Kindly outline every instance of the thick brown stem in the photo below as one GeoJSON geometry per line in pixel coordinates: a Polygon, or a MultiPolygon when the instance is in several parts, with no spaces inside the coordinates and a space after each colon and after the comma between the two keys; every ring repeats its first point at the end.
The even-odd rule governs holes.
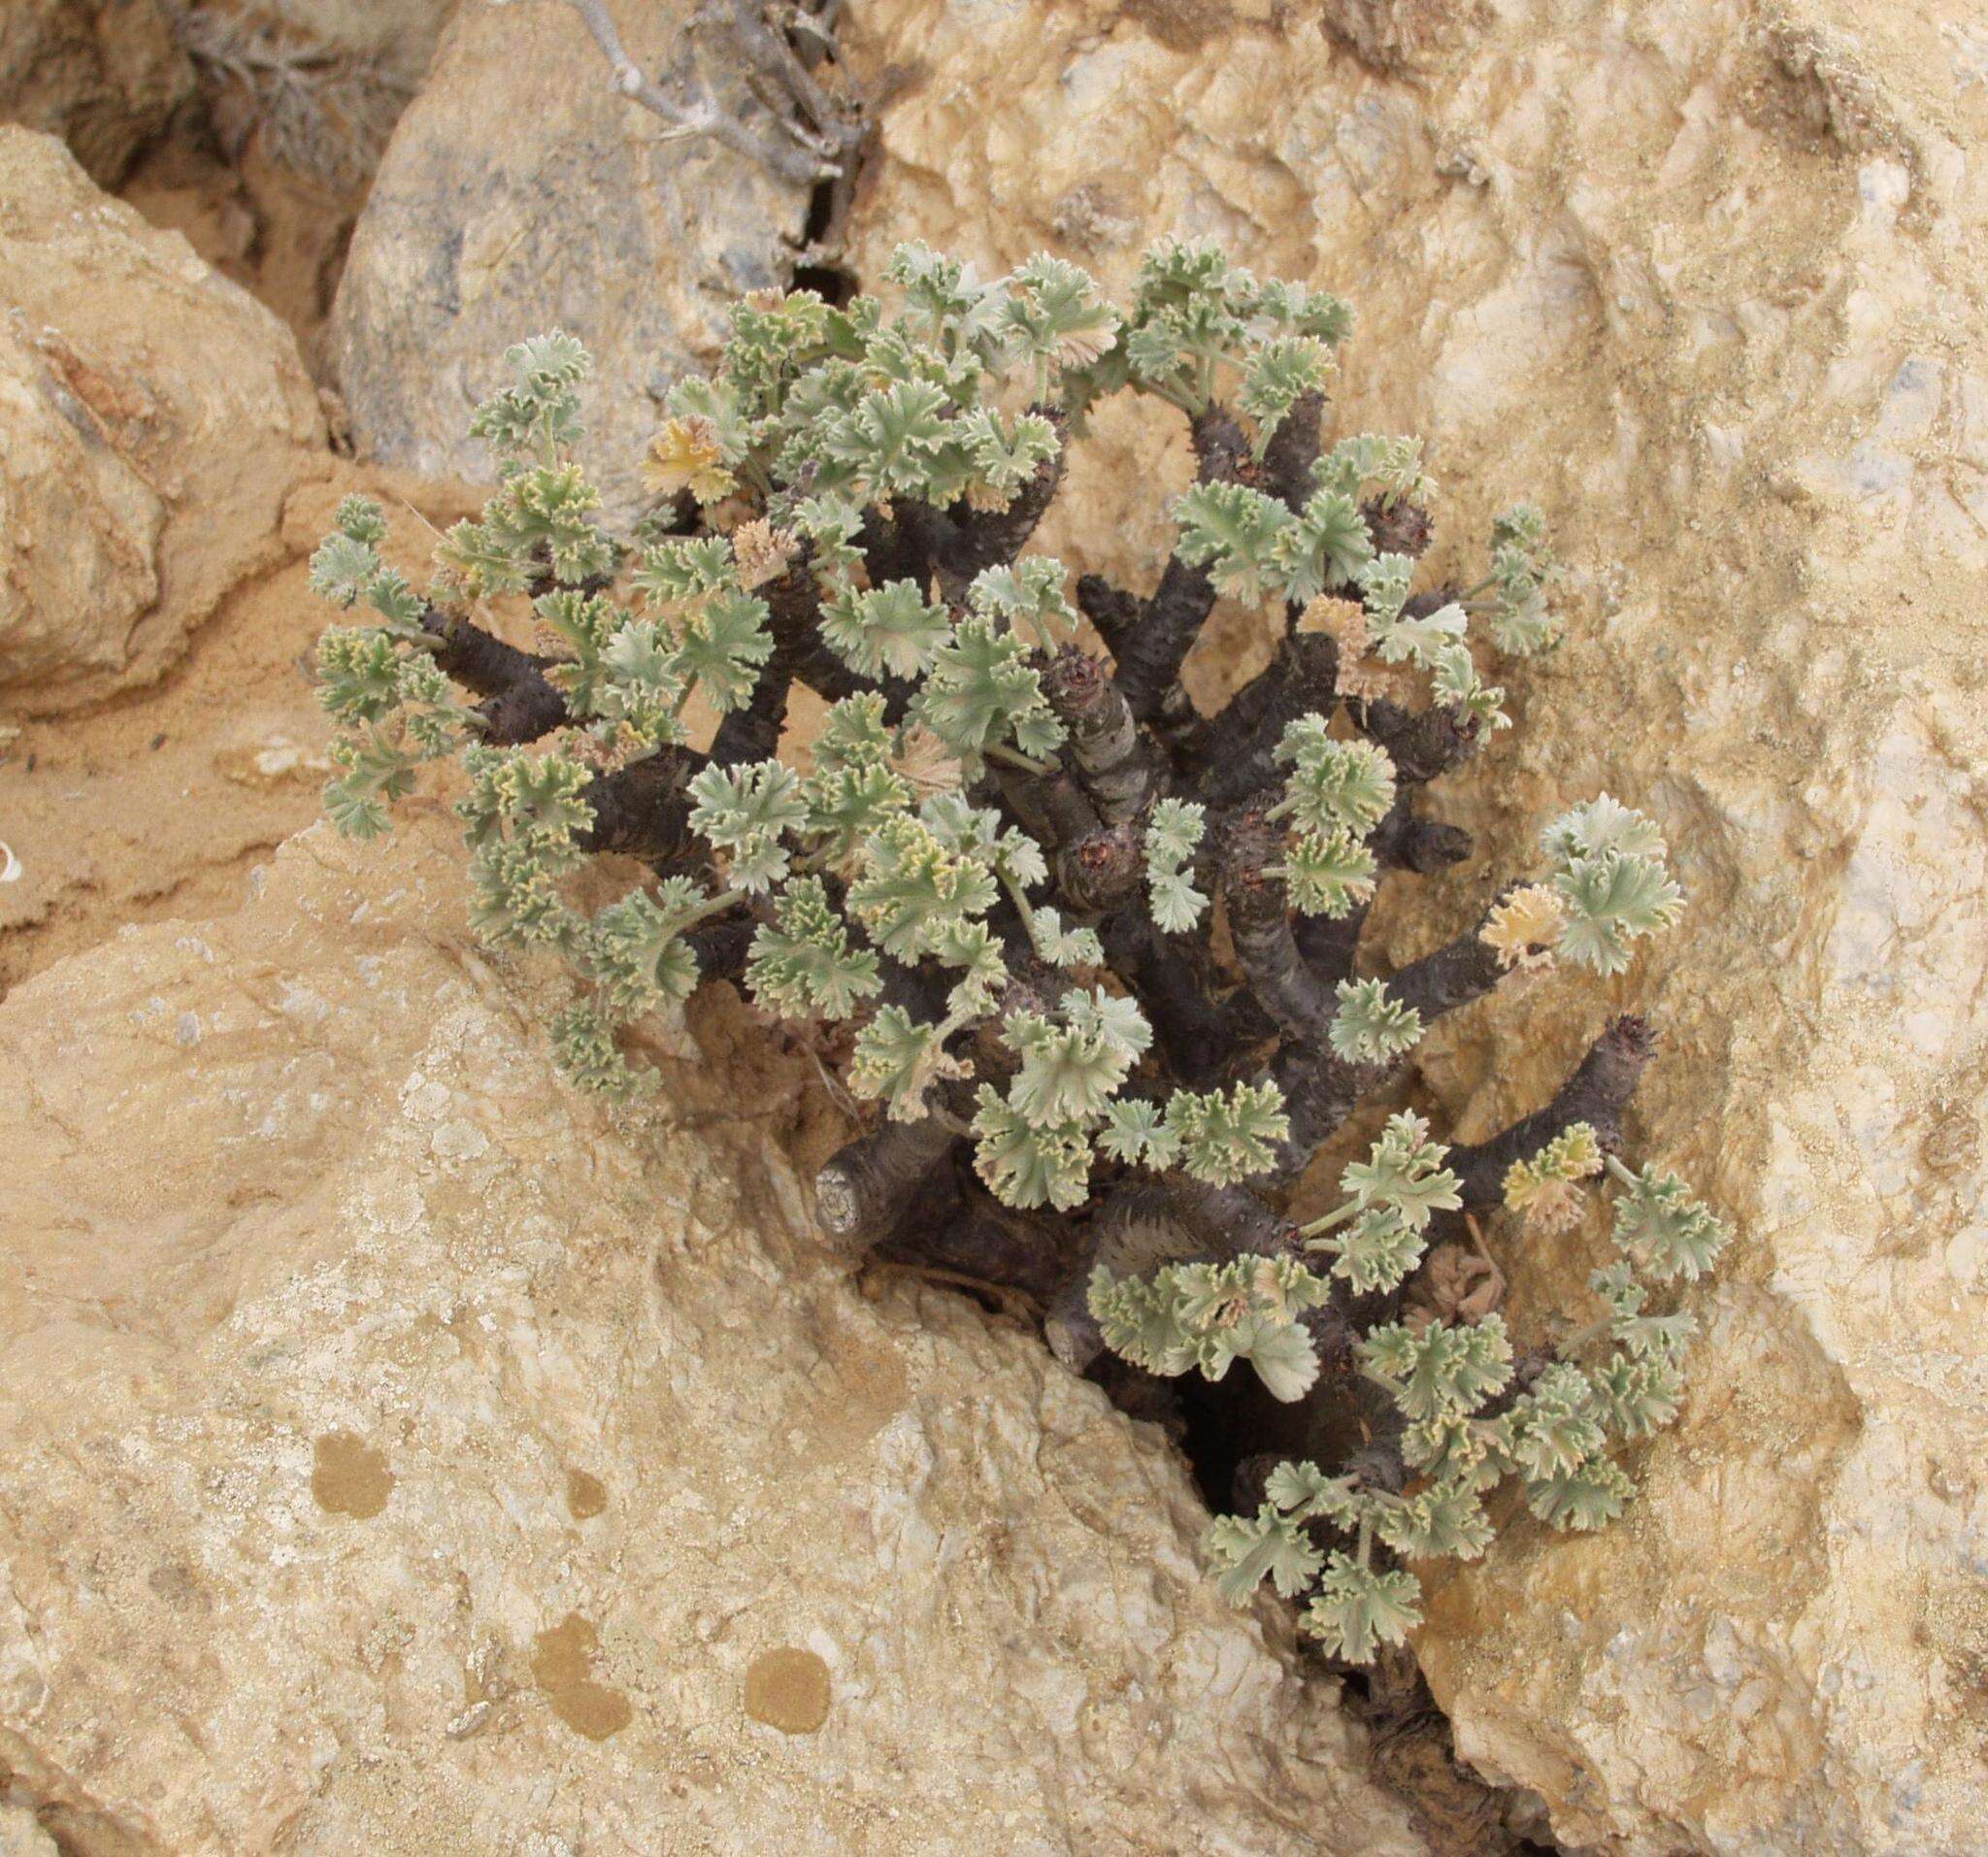
{"type": "Polygon", "coordinates": [[[1060,483],[1064,457],[1062,439],[1068,419],[1060,409],[1036,408],[1057,427],[1059,444],[1056,454],[1040,466],[1004,511],[976,511],[961,500],[944,509],[907,498],[897,499],[887,520],[872,509],[865,514],[861,545],[871,578],[878,585],[894,579],[908,579],[923,588],[937,576],[943,597],[956,603],[969,583],[981,570],[1012,560],[1036,528],[1060,483]]]}
{"type": "Polygon", "coordinates": [[[1433,533],[1433,524],[1426,508],[1406,498],[1398,498],[1390,505],[1375,497],[1364,503],[1360,508],[1375,553],[1396,553],[1418,559],[1428,548],[1433,533]]]}
{"type": "Polygon", "coordinates": [[[1025,831],[1049,852],[1079,842],[1102,828],[1095,806],[1072,777],[1060,770],[1044,775],[1034,775],[1003,765],[995,769],[998,790],[1025,831]]]}
{"type": "Polygon", "coordinates": [[[1143,872],[1143,835],[1136,823],[1102,827],[1062,847],[1053,855],[1052,872],[1059,900],[1079,912],[1094,913],[1120,909],[1136,896],[1143,872]]]}
{"type": "Polygon", "coordinates": [[[745,972],[757,923],[749,914],[734,912],[697,925],[684,936],[696,956],[700,981],[738,979],[745,972]]]}
{"type": "MultiPolygon", "coordinates": [[[[1284,1093],[1291,1131],[1278,1152],[1275,1180],[1293,1180],[1353,1112],[1407,1067],[1407,1054],[1377,1064],[1351,1064],[1337,1056],[1324,1037],[1305,1044],[1286,1044],[1268,1070],[1284,1093]]],[[[1505,970],[1479,937],[1480,922],[1448,944],[1388,978],[1388,991],[1421,1012],[1425,1029],[1446,1013],[1493,989],[1505,970]]]]}
{"type": "Polygon", "coordinates": [[[1293,933],[1287,886],[1278,870],[1284,835],[1281,827],[1266,820],[1260,812],[1250,812],[1230,826],[1223,875],[1223,892],[1235,952],[1257,1001],[1288,1037],[1313,1042],[1321,1039],[1335,1012],[1336,1003],[1330,986],[1322,984],[1301,952],[1293,933]]]}
{"type": "Polygon", "coordinates": [[[706,757],[690,749],[671,746],[591,781],[583,796],[595,814],[593,824],[578,841],[587,852],[627,852],[654,865],[665,864],[690,851],[696,844],[688,823],[691,804],[684,789],[689,779],[706,764],[706,757]]]}
{"type": "Polygon", "coordinates": [[[1079,609],[1089,620],[1115,660],[1122,656],[1125,645],[1139,621],[1141,603],[1138,597],[1113,585],[1098,574],[1084,574],[1077,583],[1077,599],[1079,609]]]}
{"type": "Polygon", "coordinates": [[[1411,788],[1399,788],[1396,805],[1368,841],[1380,866],[1427,876],[1466,860],[1474,849],[1472,836],[1461,827],[1413,815],[1407,804],[1411,788]]]}
{"type": "MultiPolygon", "coordinates": [[[[1467,859],[1473,846],[1470,835],[1458,827],[1414,816],[1410,804],[1413,788],[1402,787],[1387,814],[1367,841],[1382,869],[1401,869],[1426,875],[1467,859]]],[[[1371,896],[1341,917],[1302,916],[1293,924],[1293,935],[1301,954],[1321,986],[1331,988],[1353,976],[1359,941],[1372,906],[1371,896]]]]}
{"type": "Polygon", "coordinates": [[[1260,467],[1265,489],[1297,512],[1314,492],[1312,469],[1321,451],[1320,428],[1325,397],[1319,393],[1306,393],[1297,400],[1266,447],[1260,467]]]}
{"type": "Polygon", "coordinates": [[[1320,988],[1333,989],[1353,975],[1359,943],[1372,906],[1372,898],[1354,905],[1343,917],[1330,917],[1320,914],[1302,916],[1293,925],[1293,935],[1302,957],[1320,988]]]}
{"type": "Polygon", "coordinates": [[[950,1216],[923,1225],[915,1214],[903,1222],[890,1242],[890,1248],[990,1284],[1018,1289],[1045,1303],[1051,1299],[1068,1273],[1066,1246],[1057,1223],[1046,1217],[1004,1208],[982,1194],[967,1196],[950,1216]]]}
{"type": "Polygon", "coordinates": [[[1275,757],[1289,724],[1307,713],[1332,717],[1337,702],[1338,651],[1333,640],[1322,634],[1305,634],[1285,641],[1268,672],[1245,687],[1187,753],[1191,764],[1203,769],[1201,797],[1212,805],[1238,804],[1281,780],[1285,771],[1275,757]]]}
{"type": "Polygon", "coordinates": [[[1530,1157],[1569,1126],[1583,1122],[1591,1125],[1604,1150],[1619,1154],[1623,1140],[1623,1118],[1655,1047],[1655,1036],[1644,1018],[1626,1014],[1610,1022],[1550,1103],[1517,1121],[1484,1143],[1451,1147],[1447,1164],[1462,1181],[1461,1192],[1466,1210],[1481,1210],[1501,1203],[1505,1174],[1514,1161],[1530,1157]]]}
{"type": "Polygon", "coordinates": [[[1106,825],[1120,825],[1142,816],[1156,794],[1163,774],[1159,759],[1107,668],[1091,655],[1069,646],[1052,657],[1043,674],[1043,687],[1051,706],[1068,732],[1070,753],[1075,772],[1106,825]]]}
{"type": "Polygon", "coordinates": [[[709,757],[713,765],[724,767],[766,760],[776,757],[794,678],[779,649],[760,669],[747,703],[723,716],[712,740],[709,757]]]}
{"type": "MultiPolygon", "coordinates": [[[[1170,560],[1159,584],[1118,654],[1116,680],[1134,716],[1143,723],[1158,718],[1178,680],[1180,671],[1217,598],[1208,570],[1187,565],[1176,555],[1170,560]]],[[[1214,404],[1194,416],[1191,425],[1199,483],[1239,481],[1250,448],[1241,428],[1225,407],[1214,404]]]]}
{"type": "Polygon", "coordinates": [[[486,700],[478,711],[484,720],[483,741],[496,746],[518,746],[541,738],[568,721],[567,698],[545,676],[553,661],[512,646],[459,614],[427,606],[421,614],[421,627],[437,644],[433,654],[440,670],[486,700]]]}
{"type": "Polygon", "coordinates": [[[1446,706],[1414,713],[1389,701],[1380,699],[1353,705],[1353,719],[1362,732],[1385,749],[1394,763],[1398,780],[1407,785],[1424,784],[1455,767],[1476,748],[1482,732],[1476,721],[1446,706]]]}
{"type": "Polygon", "coordinates": [[[815,1179],[816,1222],[841,1251],[853,1257],[889,1236],[899,1217],[929,1174],[948,1155],[957,1138],[936,1115],[914,1122],[888,1121],[874,1133],[850,1142],[821,1169],[815,1179]]]}
{"type": "Polygon", "coordinates": [[[1426,1028],[1446,1013],[1492,991],[1507,971],[1493,948],[1482,940],[1482,931],[1489,919],[1488,911],[1473,927],[1430,954],[1404,967],[1386,979],[1389,992],[1419,1012],[1426,1028]]]}
{"type": "Polygon", "coordinates": [[[872,686],[848,669],[822,642],[820,634],[820,593],[810,566],[810,550],[806,547],[778,579],[756,590],[769,607],[769,625],[776,643],[776,658],[783,658],[792,677],[831,702],[872,686]]]}
{"type": "Polygon", "coordinates": [[[1202,941],[1189,934],[1167,935],[1155,926],[1143,904],[1136,903],[1109,917],[1100,930],[1110,968],[1135,990],[1154,1030],[1160,1054],[1174,1079],[1191,1088],[1205,1088],[1217,1079],[1239,1047],[1267,1038],[1276,1029],[1256,1011],[1248,995],[1240,992],[1226,1002],[1217,996],[1212,960],[1202,941]]]}
{"type": "Polygon", "coordinates": [[[1306,1045],[1286,1045],[1268,1070],[1284,1094],[1290,1133],[1277,1151],[1268,1185],[1286,1185],[1297,1179],[1317,1152],[1346,1121],[1362,1102],[1386,1085],[1406,1062],[1400,1057],[1389,1063],[1361,1065],[1344,1062],[1323,1039],[1306,1045]]]}
{"type": "Polygon", "coordinates": [[[939,562],[943,580],[950,580],[962,587],[983,569],[1012,561],[1036,529],[1061,483],[1067,446],[1068,415],[1061,408],[1036,405],[1030,411],[1049,420],[1057,434],[1057,450],[1040,466],[1004,511],[977,511],[956,504],[951,518],[952,540],[939,562]]]}

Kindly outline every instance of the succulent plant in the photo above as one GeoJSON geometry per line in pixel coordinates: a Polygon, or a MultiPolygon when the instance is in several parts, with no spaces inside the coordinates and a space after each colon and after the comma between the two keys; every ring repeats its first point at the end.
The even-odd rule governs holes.
{"type": "Polygon", "coordinates": [[[1485,1494],[1509,1476],[1544,1521],[1587,1529],[1618,1512],[1630,1490],[1608,1448],[1675,1415],[1688,1316],[1646,1309],[1656,1290],[1711,1263],[1726,1230],[1673,1176],[1622,1161],[1623,1116],[1653,1045],[1641,1019],[1612,1020],[1552,1102],[1484,1142],[1446,1146],[1406,1110],[1340,1176],[1342,1204],[1305,1226],[1285,1214],[1300,1175],[1362,1108],[1399,1093],[1418,1044],[1445,1014],[1555,963],[1613,977],[1683,906],[1655,822],[1602,794],[1544,825],[1536,857],[1461,936],[1391,974],[1365,974],[1361,931],[1380,883],[1469,859],[1469,835],[1423,812],[1424,794],[1508,722],[1485,662],[1552,648],[1552,562],[1537,511],[1498,517],[1480,580],[1415,590],[1434,487],[1410,440],[1320,432],[1346,307],[1330,295],[1252,276],[1207,244],[1155,247],[1122,305],[1075,265],[1041,255],[992,283],[919,245],[898,249],[883,298],[762,293],[736,305],[721,363],[676,385],[646,463],[654,506],[629,537],[609,536],[576,457],[589,357],[558,332],[517,345],[473,424],[498,457],[501,483],[480,515],[448,531],[422,591],[384,562],[381,511],[352,498],[313,562],[316,590],[372,621],[325,633],[320,694],[341,727],[326,808],[343,832],[376,835],[429,761],[458,760],[479,931],[494,945],[561,955],[580,988],[550,1031],[561,1065],[585,1088],[632,1096],[649,1081],[624,1032],[718,978],[831,1051],[872,1122],[818,1176],[818,1222],[850,1251],[881,1244],[1043,1298],[1050,1342],[1074,1368],[1133,1380],[1253,1381],[1360,1447],[1257,1467],[1250,1513],[1216,1523],[1209,1551],[1233,1598],[1270,1577],[1340,1657],[1360,1661],[1417,1622],[1416,1559],[1480,1554],[1493,1535],[1485,1494]],[[1132,393],[1189,431],[1197,481],[1174,501],[1175,553],[1146,597],[1024,550],[1099,400],[1132,393]],[[1618,1261],[1595,1274],[1592,1316],[1552,1353],[1516,1357],[1498,1312],[1419,1299],[1435,1248],[1508,1205],[1522,1236],[1564,1229],[1611,1193],[1618,1261]],[[1207,715],[1181,686],[1182,665],[1220,597],[1256,608],[1279,638],[1270,665],[1207,715]],[[640,859],[647,880],[589,912],[569,875],[604,851],[640,859]],[[828,705],[806,747],[784,740],[789,696],[805,685],[828,705]],[[505,604],[530,605],[539,648],[507,644],[494,624],[505,604]],[[698,747],[692,699],[717,722],[698,747]]]}

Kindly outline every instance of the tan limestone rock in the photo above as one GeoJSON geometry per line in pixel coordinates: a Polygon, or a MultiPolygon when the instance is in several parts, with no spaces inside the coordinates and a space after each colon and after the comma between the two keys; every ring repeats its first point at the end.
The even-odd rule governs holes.
{"type": "Polygon", "coordinates": [[[1199,1503],[1171,1452],[1053,1364],[1035,1337],[908,1278],[852,1284],[811,1233],[801,1189],[768,1134],[768,1093],[680,1062],[664,1096],[617,1120],[555,1079],[542,1024],[558,983],[493,968],[469,946],[454,823],[417,805],[393,841],[355,849],[319,825],[284,846],[235,916],[141,928],[40,975],[0,1005],[0,1092],[16,1128],[0,1206],[0,1762],[10,1806],[82,1852],[719,1850],[1408,1852],[1421,1846],[1371,1780],[1332,1688],[1292,1675],[1283,1621],[1223,1607],[1201,1574],[1199,1503]]]}
{"type": "Polygon", "coordinates": [[[285,496],[302,479],[323,471],[324,422],[289,333],[263,308],[201,262],[180,236],[149,228],[133,210],[101,194],[59,142],[29,130],[0,126],[0,400],[7,407],[8,450],[0,460],[0,707],[32,714],[63,709],[156,679],[231,585],[280,555],[276,530],[285,496]]]}
{"type": "Polygon", "coordinates": [[[0,839],[16,852],[21,875],[0,888],[0,996],[25,977],[135,922],[232,912],[251,865],[320,815],[331,725],[316,699],[310,669],[318,635],[337,614],[308,589],[309,554],[330,527],[338,499],[355,491],[376,497],[389,514],[393,563],[412,575],[422,571],[436,530],[476,506],[473,494],[327,458],[328,477],[302,483],[285,502],[274,562],[228,592],[169,673],[131,699],[0,728],[0,839]]]}

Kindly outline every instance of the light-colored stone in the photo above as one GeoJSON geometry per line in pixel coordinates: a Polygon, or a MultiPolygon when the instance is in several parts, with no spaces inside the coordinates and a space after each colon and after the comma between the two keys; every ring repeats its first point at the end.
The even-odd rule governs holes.
{"type": "Polygon", "coordinates": [[[1284,1621],[1224,1608],[1202,1576],[1199,1504],[1172,1452],[1053,1364],[1034,1337],[909,1278],[850,1283],[811,1234],[800,1190],[768,1131],[800,1072],[746,1076],[763,1040],[673,1070],[672,1093],[617,1122],[555,1079],[542,1025],[560,981],[494,971],[468,945],[460,848],[445,812],[418,806],[392,842],[355,849],[317,826],[283,846],[234,917],[144,927],[40,975],[0,1005],[0,1092],[11,1125],[0,1239],[0,1774],[64,1847],[92,1852],[1012,1851],[1410,1852],[1420,1845],[1370,1780],[1331,1685],[1292,1675],[1284,1621]]]}
{"type": "Polygon", "coordinates": [[[337,500],[352,491],[376,497],[390,515],[389,556],[411,576],[422,571],[435,531],[477,506],[474,492],[329,459],[329,476],[302,483],[284,505],[278,562],[228,592],[170,676],[130,699],[0,729],[0,839],[12,846],[22,868],[17,880],[0,887],[0,998],[17,980],[137,921],[199,917],[235,909],[250,865],[320,815],[330,728],[309,673],[316,640],[335,613],[308,589],[308,556],[330,528],[337,500]]]}
{"type": "Polygon", "coordinates": [[[60,1857],[59,1848],[26,1807],[7,1804],[0,1799],[0,1857],[60,1857]]]}
{"type": "MultiPolygon", "coordinates": [[[[1988,996],[1982,985],[1988,550],[1988,37],[1970,8],[1805,0],[1771,7],[1579,0],[1457,10],[1454,32],[1420,33],[1443,10],[1410,3],[1288,9],[888,0],[854,12],[849,43],[862,75],[900,85],[856,213],[855,269],[874,279],[894,240],[921,236],[999,270],[1045,245],[1123,284],[1150,235],[1217,235],[1249,264],[1341,289],[1359,312],[1338,396],[1340,428],[1425,433],[1448,526],[1433,566],[1465,560],[1495,509],[1526,495],[1544,503],[1570,562],[1570,641],[1555,658],[1508,677],[1520,724],[1433,806],[1500,848],[1376,924],[1383,958],[1409,956],[1457,926],[1554,810],[1602,786],[1659,814],[1695,901],[1681,932],[1610,988],[1561,981],[1464,1016],[1422,1053],[1425,1078],[1469,1138],[1541,1099],[1608,1008],[1645,1001],[1665,1040],[1642,1098],[1639,1141],[1737,1211],[1741,1233],[1715,1283],[1689,1297],[1705,1324],[1683,1425],[1640,1453],[1633,1517],[1590,1542],[1550,1537],[1519,1516],[1482,1568],[1436,1586],[1418,1649],[1466,1756],[1546,1796],[1562,1838],[1635,1850],[1967,1852],[1988,1826],[1988,1620],[1981,1543],[1988,1521],[1982,1093],[1988,1075],[1988,996]]],[[[1102,428],[1044,543],[1149,587],[1170,541],[1153,488],[1185,481],[1184,446],[1154,461],[1148,410],[1102,428]]],[[[1580,1314],[1597,1234],[1530,1256],[1494,1231],[1513,1278],[1512,1318],[1535,1334],[1557,1308],[1580,1314]]],[[[1232,683],[1268,648],[1261,622],[1224,613],[1191,669],[1203,692],[1232,683]]]]}
{"type": "MultiPolygon", "coordinates": [[[[580,449],[613,515],[624,519],[638,503],[640,450],[660,420],[659,398],[676,379],[712,358],[722,342],[727,305],[748,289],[786,284],[808,212],[808,193],[707,138],[669,139],[665,124],[612,88],[604,59],[567,0],[470,1],[447,29],[428,83],[399,122],[353,240],[334,313],[332,345],[352,431],[363,452],[427,473],[487,480],[492,459],[466,430],[475,404],[503,381],[501,354],[510,344],[556,326],[584,339],[602,363],[587,402],[589,440],[580,449]]],[[[671,0],[616,9],[628,50],[652,73],[675,49],[685,10],[671,0]]]]}
{"type": "Polygon", "coordinates": [[[8,450],[0,460],[0,705],[33,713],[62,709],[158,678],[230,585],[281,554],[275,529],[285,496],[304,478],[324,470],[322,417],[289,334],[267,311],[197,259],[182,237],[149,228],[133,210],[102,195],[59,142],[30,130],[0,126],[0,399],[7,411],[8,450]]]}
{"type": "Polygon", "coordinates": [[[9,0],[0,11],[0,122],[17,123],[63,138],[91,177],[107,188],[117,184],[142,147],[164,129],[175,108],[191,96],[194,76],[158,0],[9,0]]]}

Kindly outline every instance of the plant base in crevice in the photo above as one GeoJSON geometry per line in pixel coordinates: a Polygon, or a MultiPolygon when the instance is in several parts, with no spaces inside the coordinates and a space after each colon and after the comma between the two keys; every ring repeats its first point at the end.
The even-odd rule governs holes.
{"type": "Polygon", "coordinates": [[[1544,523],[1523,505],[1494,523],[1481,575],[1417,590],[1434,492],[1413,441],[1321,430],[1346,307],[1326,293],[1252,277],[1210,247],[1174,244],[1149,252],[1126,305],[1049,255],[989,284],[922,247],[901,247],[889,270],[894,301],[765,292],[740,303],[717,373],[678,382],[644,467],[654,506],[626,539],[598,527],[596,491],[574,462],[589,357],[558,333],[517,345],[474,422],[504,477],[483,514],[444,536],[425,589],[383,565],[381,512],[354,501],[315,559],[318,590],[378,622],[327,632],[318,657],[325,704],[342,724],[327,806],[343,831],[377,834],[428,761],[460,755],[478,927],[493,944],[563,957],[580,988],[550,1033],[568,1075],[612,1097],[641,1093],[623,1032],[718,977],[804,1035],[876,1122],[819,1174],[816,1222],[848,1254],[878,1245],[1040,1304],[1049,1343],[1077,1372],[1112,1355],[1120,1399],[1164,1409],[1143,1381],[1193,1381],[1183,1435],[1244,1497],[1209,1536],[1218,1583],[1239,1604],[1268,1578],[1338,1659],[1366,1664],[1420,1622],[1415,1561],[1482,1554],[1495,1534],[1486,1495],[1508,1477],[1554,1528],[1602,1526],[1633,1494],[1613,1448],[1674,1418],[1691,1322],[1668,1292],[1709,1267],[1726,1232],[1672,1174],[1623,1161],[1626,1113],[1656,1039],[1634,1014],[1609,1020],[1553,1100],[1480,1143],[1446,1145],[1406,1109],[1340,1174],[1340,1203],[1305,1225],[1284,1210],[1308,1166],[1364,1109],[1398,1104],[1418,1044],[1445,1014],[1560,966],[1613,976],[1683,909],[1656,823],[1603,794],[1547,822],[1462,935],[1389,974],[1370,974],[1361,931],[1378,886],[1475,862],[1470,835],[1425,812],[1429,790],[1486,753],[1508,717],[1486,663],[1553,647],[1544,523]],[[1145,597],[1024,551],[1098,401],[1124,392],[1188,428],[1197,461],[1170,563],[1145,597]],[[1610,1198],[1613,1255],[1549,1352],[1513,1353],[1487,1247],[1565,1230],[1610,1198]],[[1213,715],[1196,712],[1179,673],[1218,597],[1255,604],[1280,636],[1272,663],[1213,715]],[[600,909],[580,908],[570,879],[597,851],[633,854],[651,879],[600,909]],[[805,686],[829,705],[809,749],[782,759],[788,703],[805,686]],[[529,608],[533,647],[506,645],[488,628],[507,602],[529,608]],[[719,717],[705,746],[689,731],[693,697],[719,717]]]}

